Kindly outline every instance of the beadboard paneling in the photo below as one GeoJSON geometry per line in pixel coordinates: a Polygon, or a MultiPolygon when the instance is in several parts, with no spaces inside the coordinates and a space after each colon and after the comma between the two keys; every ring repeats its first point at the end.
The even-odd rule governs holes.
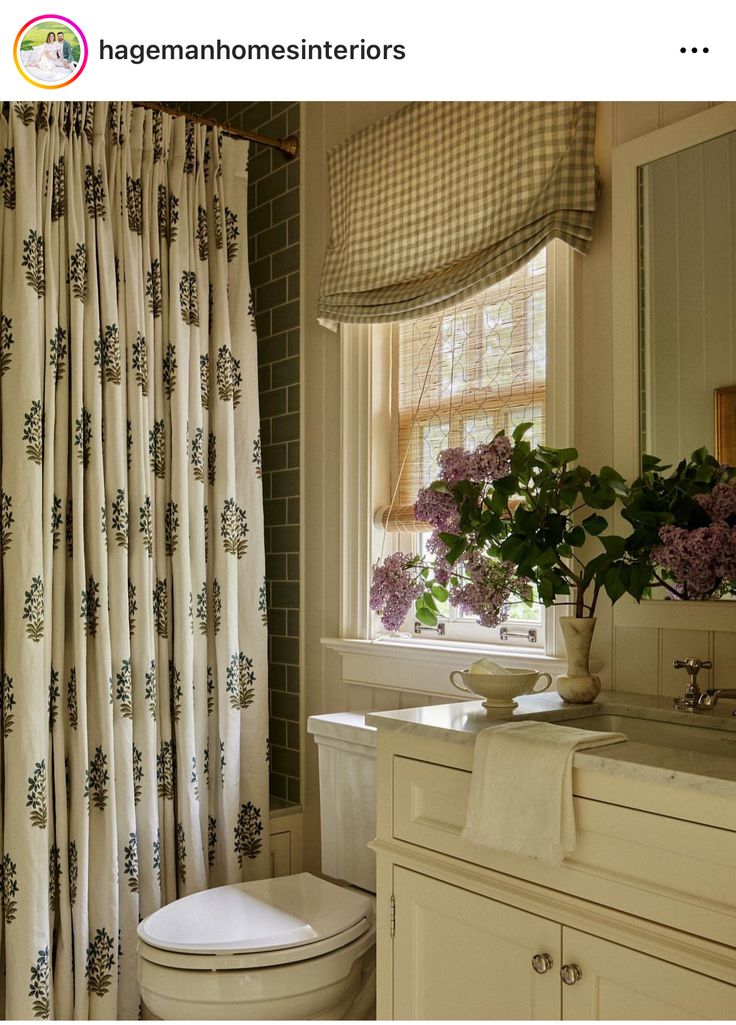
{"type": "Polygon", "coordinates": [[[642,628],[616,627],[614,634],[614,687],[618,690],[639,693],[657,693],[659,688],[660,662],[660,652],[659,631],[655,628],[642,628]]]}
{"type": "Polygon", "coordinates": [[[713,661],[713,670],[702,670],[698,680],[701,688],[713,687],[736,688],[736,618],[733,630],[682,629],[665,626],[616,626],[614,630],[613,686],[614,690],[656,694],[673,697],[683,693],[686,685],[686,674],[681,670],[674,670],[673,663],[675,659],[692,657],[713,661]]]}

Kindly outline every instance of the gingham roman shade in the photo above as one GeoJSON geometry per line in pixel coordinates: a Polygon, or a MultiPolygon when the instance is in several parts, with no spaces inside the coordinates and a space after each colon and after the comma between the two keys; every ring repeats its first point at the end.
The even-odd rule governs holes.
{"type": "Polygon", "coordinates": [[[585,254],[591,242],[596,193],[594,154],[595,104],[591,102],[415,102],[349,139],[328,154],[332,230],[322,275],[319,316],[322,323],[375,323],[405,320],[447,307],[479,289],[503,280],[555,237],[585,254]]]}

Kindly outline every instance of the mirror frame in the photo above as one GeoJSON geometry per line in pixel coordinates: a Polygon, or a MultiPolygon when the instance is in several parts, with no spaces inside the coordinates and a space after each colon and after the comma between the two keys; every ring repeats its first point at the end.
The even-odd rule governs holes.
{"type": "Polygon", "coordinates": [[[639,390],[638,255],[638,176],[640,167],[651,162],[727,133],[736,129],[736,102],[722,102],[707,110],[615,147],[612,156],[612,276],[614,360],[613,389],[615,415],[613,423],[613,466],[627,478],[637,477],[640,467],[639,390]]]}

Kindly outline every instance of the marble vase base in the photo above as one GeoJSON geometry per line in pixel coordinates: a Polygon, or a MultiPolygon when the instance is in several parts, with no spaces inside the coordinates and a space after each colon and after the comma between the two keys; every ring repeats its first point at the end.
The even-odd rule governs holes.
{"type": "Polygon", "coordinates": [[[594,617],[583,618],[571,617],[561,617],[560,622],[567,654],[567,673],[557,677],[556,688],[559,695],[565,703],[584,704],[593,702],[601,690],[600,678],[589,673],[589,654],[596,621],[594,617]]]}

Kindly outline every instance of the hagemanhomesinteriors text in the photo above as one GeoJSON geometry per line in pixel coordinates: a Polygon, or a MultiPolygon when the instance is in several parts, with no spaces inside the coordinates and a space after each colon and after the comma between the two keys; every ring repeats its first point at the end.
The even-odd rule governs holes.
{"type": "Polygon", "coordinates": [[[362,38],[357,42],[341,43],[326,41],[318,43],[302,38],[300,42],[268,44],[260,43],[226,43],[219,39],[213,43],[110,43],[100,39],[99,60],[127,61],[133,64],[141,64],[147,60],[195,61],[200,60],[231,60],[240,61],[287,60],[296,61],[349,60],[354,61],[403,60],[406,55],[406,45],[399,43],[374,43],[362,38]]]}

